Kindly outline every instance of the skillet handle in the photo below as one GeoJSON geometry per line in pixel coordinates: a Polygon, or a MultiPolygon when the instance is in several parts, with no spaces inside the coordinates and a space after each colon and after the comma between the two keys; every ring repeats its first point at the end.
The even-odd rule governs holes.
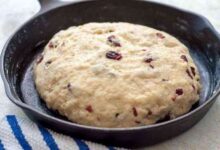
{"type": "Polygon", "coordinates": [[[67,4],[71,2],[60,1],[58,0],[39,0],[39,2],[41,6],[40,11],[36,14],[40,14],[45,12],[53,8],[54,8],[67,4]]]}

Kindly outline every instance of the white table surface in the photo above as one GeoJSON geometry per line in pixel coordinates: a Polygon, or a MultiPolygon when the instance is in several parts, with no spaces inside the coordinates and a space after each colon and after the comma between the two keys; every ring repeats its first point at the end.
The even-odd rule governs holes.
{"type": "MultiPolygon", "coordinates": [[[[170,140],[164,142],[155,146],[146,148],[150,150],[220,150],[220,103],[219,98],[214,105],[208,113],[198,124],[188,131],[181,135],[170,140]]],[[[0,11],[0,51],[8,38],[16,29],[37,12],[40,8],[39,4],[37,0],[1,0],[0,11]]],[[[212,23],[220,33],[220,0],[152,0],[155,1],[161,2],[173,5],[199,13],[207,17],[212,23]]],[[[24,115],[22,111],[17,107],[9,101],[5,94],[3,84],[0,78],[0,120],[7,114],[14,114],[22,116],[24,115]]]]}

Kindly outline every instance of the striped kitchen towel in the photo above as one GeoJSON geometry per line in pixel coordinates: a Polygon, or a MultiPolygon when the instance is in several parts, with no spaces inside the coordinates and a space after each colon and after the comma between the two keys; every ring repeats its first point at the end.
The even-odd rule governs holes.
{"type": "Polygon", "coordinates": [[[116,150],[116,148],[109,146],[107,146],[77,139],[73,137],[57,133],[49,129],[47,129],[43,127],[36,124],[27,118],[26,117],[24,118],[18,117],[14,115],[9,115],[7,116],[1,120],[0,125],[0,150],[116,150]]]}

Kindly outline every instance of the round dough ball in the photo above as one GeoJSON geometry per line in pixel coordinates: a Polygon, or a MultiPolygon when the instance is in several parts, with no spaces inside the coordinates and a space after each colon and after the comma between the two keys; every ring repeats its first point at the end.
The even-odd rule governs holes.
{"type": "Polygon", "coordinates": [[[34,71],[35,81],[38,92],[49,108],[56,110],[62,115],[67,117],[71,121],[81,124],[99,127],[131,127],[152,124],[166,117],[175,118],[188,112],[193,104],[198,101],[201,86],[199,82],[199,74],[186,46],[175,38],[168,34],[145,26],[127,23],[89,23],[80,26],[68,28],[57,33],[49,42],[46,46],[43,52],[38,58],[34,66],[34,71]]]}

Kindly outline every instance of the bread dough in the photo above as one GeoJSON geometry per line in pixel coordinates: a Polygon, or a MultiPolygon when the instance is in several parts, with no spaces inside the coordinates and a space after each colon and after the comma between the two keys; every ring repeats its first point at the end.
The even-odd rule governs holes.
{"type": "Polygon", "coordinates": [[[145,26],[127,23],[89,23],[79,26],[74,26],[59,32],[53,37],[45,47],[43,53],[38,57],[34,66],[34,74],[36,87],[40,95],[50,109],[56,110],[62,115],[67,117],[71,121],[81,124],[99,127],[128,127],[141,126],[155,123],[165,117],[175,118],[188,112],[193,104],[199,100],[199,93],[201,86],[199,80],[199,73],[189,53],[188,48],[175,38],[164,32],[151,28],[145,26]]]}

